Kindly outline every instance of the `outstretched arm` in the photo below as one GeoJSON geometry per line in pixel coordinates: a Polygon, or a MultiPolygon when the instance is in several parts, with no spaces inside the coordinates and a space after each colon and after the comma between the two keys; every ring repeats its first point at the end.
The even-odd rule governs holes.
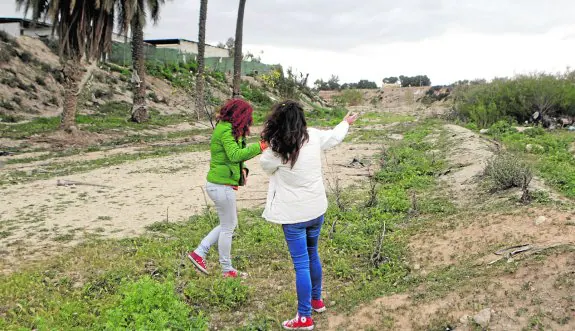
{"type": "Polygon", "coordinates": [[[358,115],[349,113],[345,116],[344,120],[333,129],[331,130],[318,130],[320,135],[320,144],[322,150],[326,150],[331,148],[341,143],[347,134],[351,123],[352,125],[356,120],[358,115]]]}
{"type": "Polygon", "coordinates": [[[247,145],[246,148],[240,148],[233,135],[230,128],[222,133],[221,137],[223,146],[227,156],[231,162],[239,163],[253,158],[261,153],[261,148],[259,143],[255,143],[247,145]]]}

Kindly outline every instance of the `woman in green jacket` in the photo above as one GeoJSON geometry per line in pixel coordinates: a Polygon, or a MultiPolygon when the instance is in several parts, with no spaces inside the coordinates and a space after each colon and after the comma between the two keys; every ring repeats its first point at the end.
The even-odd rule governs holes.
{"type": "Polygon", "coordinates": [[[232,265],[231,254],[232,237],[238,221],[236,203],[236,192],[239,186],[244,186],[249,170],[244,166],[244,162],[260,154],[266,147],[265,143],[257,143],[246,145],[245,138],[250,133],[249,129],[253,121],[252,116],[253,110],[249,103],[239,99],[235,99],[227,102],[222,108],[218,116],[218,122],[211,137],[210,148],[211,154],[210,169],[207,176],[206,192],[215,204],[221,225],[216,227],[204,238],[196,249],[188,254],[189,258],[196,267],[204,273],[208,273],[205,258],[211,246],[218,242],[219,259],[224,277],[231,277],[246,276],[247,274],[238,272],[232,265]]]}

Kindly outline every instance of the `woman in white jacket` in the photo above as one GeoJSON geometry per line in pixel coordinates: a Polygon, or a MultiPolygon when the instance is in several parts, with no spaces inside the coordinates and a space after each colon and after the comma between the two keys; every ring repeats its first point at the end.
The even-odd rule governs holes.
{"type": "Polygon", "coordinates": [[[323,313],[326,309],[321,297],[322,287],[322,269],[318,251],[318,240],[328,203],[324,186],[322,173],[321,152],[335,146],[343,141],[351,124],[356,120],[357,115],[348,114],[341,123],[331,130],[323,131],[307,127],[303,109],[300,104],[294,101],[286,101],[274,106],[271,114],[264,126],[262,137],[269,147],[264,151],[260,160],[262,168],[271,176],[266,204],[263,216],[268,221],[282,225],[296,274],[296,287],[298,299],[298,312],[295,318],[284,322],[283,327],[289,330],[312,330],[314,325],[311,315],[312,310],[323,313]]]}

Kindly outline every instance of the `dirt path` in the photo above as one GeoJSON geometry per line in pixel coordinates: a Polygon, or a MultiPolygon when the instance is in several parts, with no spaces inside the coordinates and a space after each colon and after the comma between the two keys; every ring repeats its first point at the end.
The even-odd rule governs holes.
{"type": "MultiPolygon", "coordinates": [[[[0,190],[2,202],[0,206],[0,269],[8,271],[24,260],[39,258],[56,251],[62,247],[76,244],[88,236],[123,237],[141,234],[147,226],[153,223],[167,220],[171,222],[186,220],[192,215],[202,212],[205,202],[202,190],[209,165],[209,152],[192,152],[167,157],[141,160],[70,176],[5,187],[0,190]],[[69,187],[56,185],[58,179],[68,180],[108,186],[104,187],[81,185],[69,187]]],[[[367,173],[367,168],[345,167],[355,158],[364,159],[372,157],[379,150],[379,145],[359,144],[343,144],[326,153],[327,165],[323,168],[327,178],[339,176],[343,185],[349,185],[361,180],[367,173]]],[[[252,171],[248,187],[242,189],[238,204],[240,208],[263,207],[267,188],[267,178],[260,169],[256,158],[247,163],[252,171]]],[[[131,147],[124,149],[117,149],[108,153],[133,152],[131,147]]],[[[82,156],[87,159],[94,159],[95,153],[82,156]]],[[[74,155],[75,160],[83,157],[74,155]]],[[[107,156],[98,152],[99,157],[107,156]]]]}
{"type": "Polygon", "coordinates": [[[470,130],[456,125],[448,124],[443,127],[448,135],[447,140],[451,147],[448,151],[447,158],[449,165],[449,172],[441,179],[450,187],[452,195],[459,198],[455,200],[458,204],[463,205],[473,201],[476,191],[478,178],[483,172],[489,160],[493,157],[500,147],[497,143],[482,137],[476,133],[470,130]]]}

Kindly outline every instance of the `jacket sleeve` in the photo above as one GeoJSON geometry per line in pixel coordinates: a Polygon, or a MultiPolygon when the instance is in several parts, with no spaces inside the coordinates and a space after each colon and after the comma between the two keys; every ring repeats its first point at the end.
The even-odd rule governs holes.
{"type": "Polygon", "coordinates": [[[270,149],[272,148],[267,148],[262,154],[262,155],[260,159],[260,164],[262,168],[268,175],[272,175],[279,167],[282,163],[281,159],[275,155],[275,153],[270,149]]]}
{"type": "Polygon", "coordinates": [[[258,143],[249,144],[244,148],[240,148],[233,135],[231,129],[227,129],[222,132],[221,140],[226,154],[228,158],[231,162],[237,163],[249,160],[261,153],[261,149],[258,143]]]}
{"type": "Polygon", "coordinates": [[[333,129],[331,130],[316,130],[320,138],[320,142],[321,150],[326,150],[331,148],[341,143],[344,139],[348,132],[350,124],[345,121],[344,120],[333,129]]]}

